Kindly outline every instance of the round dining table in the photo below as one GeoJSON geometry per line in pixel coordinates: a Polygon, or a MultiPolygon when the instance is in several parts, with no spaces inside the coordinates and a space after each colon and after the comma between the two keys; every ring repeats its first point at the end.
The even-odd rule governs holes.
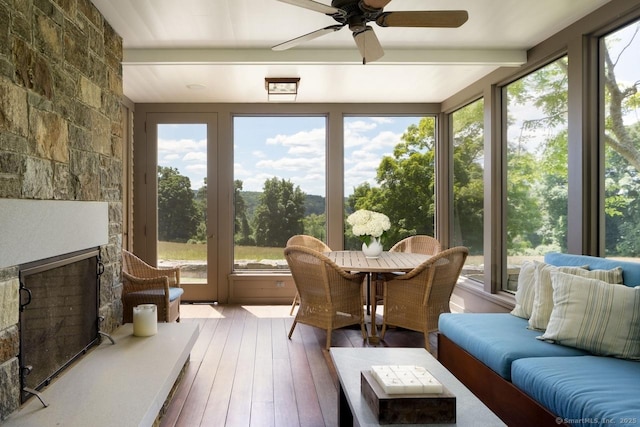
{"type": "Polygon", "coordinates": [[[333,251],[324,253],[328,258],[343,269],[352,272],[364,272],[369,273],[367,277],[370,298],[371,310],[371,330],[369,338],[369,343],[376,344],[380,341],[377,334],[376,319],[376,281],[371,279],[371,273],[400,273],[410,271],[424,262],[429,259],[432,255],[404,252],[393,252],[385,251],[377,258],[367,258],[362,251],[354,250],[347,250],[345,251],[333,251]]]}

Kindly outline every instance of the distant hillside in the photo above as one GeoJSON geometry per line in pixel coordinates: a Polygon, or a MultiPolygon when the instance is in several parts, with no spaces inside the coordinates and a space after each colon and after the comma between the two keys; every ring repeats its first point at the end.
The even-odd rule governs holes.
{"type": "MultiPolygon", "coordinates": [[[[306,195],[305,204],[305,215],[315,214],[319,215],[325,213],[325,197],[314,195],[306,195]]],[[[259,203],[259,198],[262,192],[246,191],[239,192],[245,201],[247,208],[247,217],[252,218],[255,210],[259,203]]]]}

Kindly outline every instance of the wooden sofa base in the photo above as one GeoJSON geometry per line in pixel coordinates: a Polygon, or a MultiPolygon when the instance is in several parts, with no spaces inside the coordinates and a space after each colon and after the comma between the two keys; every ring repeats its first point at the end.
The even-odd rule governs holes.
{"type": "Polygon", "coordinates": [[[558,417],[550,412],[522,391],[496,373],[470,354],[455,344],[444,335],[438,333],[438,360],[468,388],[488,407],[509,426],[528,427],[555,426],[566,426],[566,424],[558,422],[558,417]]]}

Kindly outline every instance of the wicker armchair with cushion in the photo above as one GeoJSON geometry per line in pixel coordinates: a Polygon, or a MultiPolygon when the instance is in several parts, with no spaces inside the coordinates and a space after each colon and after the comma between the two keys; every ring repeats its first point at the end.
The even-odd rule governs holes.
{"type": "Polygon", "coordinates": [[[464,247],[456,247],[438,253],[420,265],[404,275],[387,274],[383,292],[384,306],[383,324],[380,336],[382,340],[388,326],[396,326],[424,333],[425,349],[430,350],[428,333],[438,330],[438,320],[441,313],[450,313],[450,298],[468,254],[468,249],[464,247]]]}
{"type": "Polygon", "coordinates": [[[180,286],[180,268],[156,268],[146,263],[130,252],[123,250],[123,292],[122,296],[123,306],[123,323],[131,323],[133,319],[133,307],[142,304],[157,304],[158,321],[171,322],[180,320],[180,308],[181,296],[184,291],[180,286]]]}
{"type": "Polygon", "coordinates": [[[364,322],[364,311],[362,303],[362,285],[365,273],[352,274],[345,271],[320,252],[301,246],[290,246],[284,249],[285,257],[289,266],[300,297],[300,304],[288,336],[290,340],[297,323],[301,323],[327,330],[326,349],[330,348],[332,330],[352,325],[360,325],[363,340],[367,337],[364,322]]]}
{"type": "MultiPolygon", "coordinates": [[[[294,235],[287,241],[286,246],[294,246],[292,245],[303,246],[315,250],[319,252],[330,252],[331,248],[322,241],[312,236],[308,235],[294,235]]],[[[297,292],[292,302],[290,313],[291,316],[297,304],[299,304],[299,295],[297,292]]]]}

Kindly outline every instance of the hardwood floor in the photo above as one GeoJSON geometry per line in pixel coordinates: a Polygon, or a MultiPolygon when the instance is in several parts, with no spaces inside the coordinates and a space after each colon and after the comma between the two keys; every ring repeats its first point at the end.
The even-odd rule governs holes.
{"type": "MultiPolygon", "coordinates": [[[[161,427],[238,426],[337,426],[337,377],[328,353],[324,348],[326,337],[325,331],[302,324],[297,325],[290,341],[287,336],[294,317],[289,315],[290,306],[250,306],[227,305],[185,304],[181,307],[181,322],[198,322],[200,334],[191,354],[190,362],[161,422],[161,427]]],[[[403,347],[423,347],[424,341],[421,333],[397,329],[388,330],[385,340],[378,346],[403,347]]],[[[332,347],[363,347],[370,345],[362,339],[358,326],[332,332],[332,347]]],[[[435,349],[435,337],[430,337],[431,346],[435,349]]],[[[379,313],[377,319],[381,323],[379,313]]]]}

